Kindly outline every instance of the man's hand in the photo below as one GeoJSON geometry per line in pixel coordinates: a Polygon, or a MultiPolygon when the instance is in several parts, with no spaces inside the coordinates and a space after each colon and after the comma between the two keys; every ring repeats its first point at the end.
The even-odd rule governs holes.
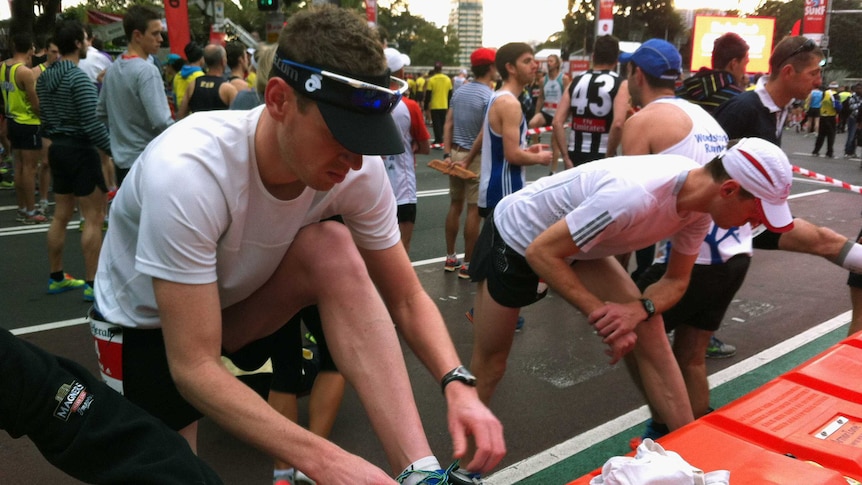
{"type": "Polygon", "coordinates": [[[475,472],[486,473],[496,466],[506,453],[502,424],[480,400],[475,389],[456,382],[447,386],[445,391],[448,407],[448,423],[450,434],[453,440],[453,457],[460,460],[468,451],[468,438],[472,436],[476,450],[470,463],[462,464],[462,468],[475,472]]]}
{"type": "Polygon", "coordinates": [[[592,312],[588,317],[589,323],[594,326],[598,335],[603,338],[602,342],[609,346],[607,353],[612,359],[610,364],[614,364],[634,348],[637,338],[634,330],[638,323],[644,320],[645,312],[639,302],[625,304],[613,303],[607,303],[602,307],[592,312]]]}
{"type": "Polygon", "coordinates": [[[536,164],[545,165],[549,165],[553,160],[553,152],[550,150],[550,146],[546,144],[534,144],[526,148],[525,151],[538,155],[538,159],[536,159],[536,164]]]}
{"type": "Polygon", "coordinates": [[[328,460],[326,464],[313,475],[308,475],[318,483],[341,485],[352,485],[365,484],[369,485],[388,484],[396,485],[398,483],[384,471],[358,456],[340,449],[338,459],[328,460]]]}

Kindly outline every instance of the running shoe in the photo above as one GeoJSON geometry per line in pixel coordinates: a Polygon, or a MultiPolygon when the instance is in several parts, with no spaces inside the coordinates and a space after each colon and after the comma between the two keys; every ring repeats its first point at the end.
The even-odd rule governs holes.
{"type": "Polygon", "coordinates": [[[16,222],[22,222],[22,223],[26,220],[27,216],[28,215],[26,210],[24,209],[19,208],[16,212],[16,222]]]}
{"type": "Polygon", "coordinates": [[[664,424],[654,422],[652,418],[651,418],[646,421],[644,433],[639,437],[630,438],[629,445],[631,450],[635,452],[642,441],[648,438],[655,441],[669,433],[669,428],[664,424]]]}
{"type": "Polygon", "coordinates": [[[712,335],[706,353],[706,357],[711,358],[727,358],[735,355],[737,349],[733,345],[725,343],[713,336],[712,335]]]}
{"type": "Polygon", "coordinates": [[[37,224],[41,224],[49,222],[47,217],[39,211],[37,210],[30,214],[25,212],[25,216],[23,221],[20,221],[25,224],[30,225],[37,224]]]}
{"type": "Polygon", "coordinates": [[[447,470],[440,469],[435,471],[413,470],[403,472],[395,479],[399,484],[404,482],[406,478],[413,474],[420,474],[422,478],[418,485],[448,485],[449,481],[448,480],[447,470]]]}
{"type": "Polygon", "coordinates": [[[447,256],[446,260],[444,264],[444,270],[448,272],[453,272],[458,269],[462,267],[462,261],[456,257],[447,256]]]}
{"type": "Polygon", "coordinates": [[[70,274],[65,274],[64,279],[60,281],[56,281],[49,277],[48,290],[48,294],[56,294],[75,289],[81,288],[87,286],[86,281],[73,278],[70,274]]]}
{"type": "Polygon", "coordinates": [[[448,483],[451,485],[482,485],[485,483],[482,479],[481,474],[468,472],[462,470],[456,465],[448,472],[448,483]]]}
{"type": "Polygon", "coordinates": [[[469,264],[468,262],[464,262],[460,268],[458,273],[458,277],[461,279],[465,279],[469,280],[470,279],[469,270],[469,264]]]}
{"type": "Polygon", "coordinates": [[[92,287],[85,283],[85,289],[84,287],[83,297],[84,301],[92,302],[95,300],[93,287],[92,287]]]}
{"type": "Polygon", "coordinates": [[[13,181],[9,181],[4,180],[0,181],[0,190],[11,190],[15,188],[15,185],[13,181]]]}

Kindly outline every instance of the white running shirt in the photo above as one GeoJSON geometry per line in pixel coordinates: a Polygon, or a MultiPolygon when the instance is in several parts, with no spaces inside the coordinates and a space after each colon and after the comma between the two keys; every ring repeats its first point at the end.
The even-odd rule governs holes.
{"type": "Polygon", "coordinates": [[[222,111],[197,113],[173,126],[151,142],[133,166],[114,200],[100,257],[95,287],[98,309],[108,321],[128,327],[159,328],[160,324],[152,284],[153,277],[186,284],[205,284],[217,281],[221,306],[225,308],[248,297],[272,275],[300,228],[340,213],[359,247],[375,250],[386,249],[400,242],[394,198],[380,157],[364,157],[362,169],[349,172],[345,180],[326,193],[308,189],[291,201],[278,200],[267,191],[260,178],[254,147],[254,137],[262,107],[248,111],[222,111]]]}
{"type": "Polygon", "coordinates": [[[519,254],[525,255],[527,246],[539,235],[560,219],[565,219],[574,243],[581,251],[568,260],[587,260],[627,253],[670,237],[676,249],[683,254],[696,254],[711,220],[709,214],[696,212],[678,213],[676,208],[678,193],[690,170],[697,168],[698,164],[687,158],[675,155],[649,155],[634,157],[617,157],[588,163],[539,180],[523,189],[504,198],[494,211],[494,221],[503,240],[519,254]]]}

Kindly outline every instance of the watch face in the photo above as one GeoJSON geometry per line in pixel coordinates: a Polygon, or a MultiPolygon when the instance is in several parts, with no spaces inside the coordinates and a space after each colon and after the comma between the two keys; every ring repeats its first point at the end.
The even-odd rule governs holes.
{"type": "Polygon", "coordinates": [[[653,302],[649,299],[641,299],[642,304],[649,317],[653,316],[655,314],[656,310],[653,302]]]}

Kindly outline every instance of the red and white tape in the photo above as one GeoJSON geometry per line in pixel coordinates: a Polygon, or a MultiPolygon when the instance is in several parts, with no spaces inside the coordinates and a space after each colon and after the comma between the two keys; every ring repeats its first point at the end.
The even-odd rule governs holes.
{"type": "Polygon", "coordinates": [[[834,186],[840,187],[850,191],[862,194],[862,187],[850,184],[833,178],[828,176],[824,175],[793,165],[792,168],[793,172],[798,173],[807,177],[828,183],[834,186]]]}

